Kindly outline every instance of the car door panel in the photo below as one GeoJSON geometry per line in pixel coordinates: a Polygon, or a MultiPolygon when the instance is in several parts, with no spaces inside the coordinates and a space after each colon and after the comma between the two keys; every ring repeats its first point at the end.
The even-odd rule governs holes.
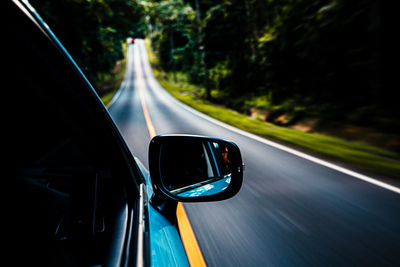
{"type": "MultiPolygon", "coordinates": [[[[151,262],[152,266],[189,266],[189,262],[176,226],[168,220],[156,209],[152,206],[148,205],[150,236],[150,244],[151,262]]],[[[150,174],[141,161],[137,158],[135,158],[136,162],[146,181],[147,193],[147,199],[151,198],[153,194],[153,191],[150,174]]]]}

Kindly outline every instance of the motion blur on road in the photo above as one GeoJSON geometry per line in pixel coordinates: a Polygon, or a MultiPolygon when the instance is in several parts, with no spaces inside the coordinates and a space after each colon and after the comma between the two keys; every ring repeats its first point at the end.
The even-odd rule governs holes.
{"type": "Polygon", "coordinates": [[[147,157],[150,134],[143,110],[148,113],[156,134],[180,133],[213,136],[233,141],[240,147],[246,168],[243,187],[237,196],[227,201],[184,205],[196,236],[202,253],[208,266],[400,266],[400,195],[394,192],[273,147],[216,122],[180,103],[172,97],[158,84],[153,75],[148,60],[143,40],[137,38],[134,44],[128,46],[127,71],[122,85],[109,106],[109,110],[133,153],[137,157],[148,167],[147,157]]]}

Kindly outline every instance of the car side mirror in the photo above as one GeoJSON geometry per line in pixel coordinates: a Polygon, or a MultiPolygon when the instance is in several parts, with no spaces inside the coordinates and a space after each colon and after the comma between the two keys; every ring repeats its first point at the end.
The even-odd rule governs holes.
{"type": "Polygon", "coordinates": [[[238,193],[241,187],[243,178],[243,165],[240,150],[236,144],[216,138],[182,135],[161,135],[153,138],[150,144],[149,153],[149,164],[151,179],[153,184],[154,196],[160,198],[160,194],[170,200],[185,202],[192,202],[213,201],[226,199],[231,197],[238,193]]]}

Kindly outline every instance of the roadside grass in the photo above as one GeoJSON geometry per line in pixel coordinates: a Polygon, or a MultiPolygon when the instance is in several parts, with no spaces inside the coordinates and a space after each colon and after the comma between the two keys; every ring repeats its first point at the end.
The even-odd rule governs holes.
{"type": "Polygon", "coordinates": [[[205,90],[194,85],[189,84],[182,73],[177,73],[177,83],[172,78],[172,74],[166,73],[155,67],[157,60],[150,48],[149,39],[145,43],[154,74],[160,84],[164,88],[173,96],[182,102],[216,119],[241,129],[272,140],[294,147],[312,154],[332,160],[346,165],[350,164],[356,168],[371,173],[384,176],[391,178],[400,179],[400,156],[398,153],[361,143],[323,135],[314,133],[308,133],[288,128],[275,125],[256,118],[252,118],[222,106],[216,105],[199,97],[205,90]]]}
{"type": "Polygon", "coordinates": [[[114,74],[111,74],[106,77],[101,85],[99,85],[99,88],[104,88],[102,89],[106,91],[105,93],[101,95],[101,99],[106,107],[107,106],[108,106],[111,101],[113,97],[120,87],[125,75],[126,65],[127,46],[127,42],[124,42],[123,47],[124,55],[124,59],[120,60],[114,74]]]}

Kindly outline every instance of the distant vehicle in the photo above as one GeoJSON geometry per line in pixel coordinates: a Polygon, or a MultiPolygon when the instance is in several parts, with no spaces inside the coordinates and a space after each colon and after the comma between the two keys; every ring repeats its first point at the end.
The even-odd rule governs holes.
{"type": "Polygon", "coordinates": [[[12,242],[5,242],[9,264],[15,266],[149,266],[153,263],[159,266],[188,266],[188,260],[176,224],[176,207],[178,202],[196,202],[222,200],[234,196],[240,189],[243,177],[242,159],[239,149],[234,143],[215,138],[179,135],[157,136],[150,142],[149,153],[150,174],[132,154],[105,107],[86,78],[66,50],[33,8],[25,1],[14,0],[3,3],[3,12],[8,14],[8,24],[2,34],[6,58],[3,79],[3,98],[10,106],[3,115],[2,138],[10,146],[2,146],[3,157],[7,162],[3,170],[2,185],[7,191],[7,209],[2,209],[2,218],[12,225],[4,228],[12,237],[12,242]]]}
{"type": "Polygon", "coordinates": [[[131,38],[130,41],[131,44],[134,44],[136,40],[136,38],[131,38]]]}

